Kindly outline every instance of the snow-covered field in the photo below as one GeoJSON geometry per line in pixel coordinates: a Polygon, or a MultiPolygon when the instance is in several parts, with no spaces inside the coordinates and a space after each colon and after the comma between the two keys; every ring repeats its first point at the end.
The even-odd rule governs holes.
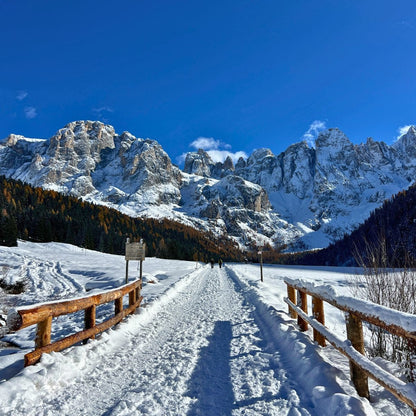
{"type": "MultiPolygon", "coordinates": [[[[59,353],[45,354],[39,364],[23,369],[23,355],[34,347],[34,327],[3,336],[0,343],[0,415],[241,415],[412,415],[412,411],[375,383],[370,382],[371,402],[358,397],[349,379],[348,360],[331,347],[322,348],[311,341],[310,334],[297,331],[295,321],[289,318],[283,299],[286,295],[285,277],[302,279],[333,286],[338,294],[349,295],[353,276],[358,271],[353,269],[274,266],[264,266],[264,283],[260,282],[259,265],[241,264],[228,264],[222,269],[192,262],[147,258],[144,263],[143,307],[124,322],[84,345],[77,345],[59,353]]],[[[20,242],[17,248],[0,247],[0,277],[11,283],[24,278],[27,283],[26,293],[19,295],[7,295],[0,292],[0,313],[4,315],[7,309],[15,306],[80,296],[123,284],[125,279],[125,262],[123,257],[104,254],[56,243],[42,244],[20,242]]],[[[83,316],[61,317],[53,321],[53,337],[58,338],[83,326],[83,316]]],[[[341,338],[345,338],[344,314],[328,306],[325,313],[327,327],[341,338]]],[[[139,274],[134,262],[130,262],[129,279],[133,280],[139,274]]],[[[112,313],[112,304],[100,313],[112,313]]]]}

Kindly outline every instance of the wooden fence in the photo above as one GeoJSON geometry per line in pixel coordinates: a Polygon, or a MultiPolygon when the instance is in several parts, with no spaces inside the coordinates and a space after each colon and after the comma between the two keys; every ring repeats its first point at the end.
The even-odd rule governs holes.
{"type": "Polygon", "coordinates": [[[25,366],[32,365],[39,361],[42,354],[54,351],[60,351],[82,341],[95,337],[95,335],[106,330],[120,322],[123,318],[132,313],[139,307],[143,298],[139,295],[143,280],[139,279],[134,282],[115,289],[86,297],[63,301],[52,302],[20,308],[9,312],[7,321],[10,330],[15,331],[37,324],[35,344],[35,350],[25,355],[25,366]],[[51,343],[52,326],[52,318],[77,312],[84,310],[85,329],[81,331],[65,337],[55,342],[51,343]],[[112,317],[99,324],[96,324],[96,306],[114,301],[115,313],[112,317]],[[123,309],[123,297],[129,295],[129,303],[127,308],[123,309]]]}
{"type": "Polygon", "coordinates": [[[416,316],[406,314],[353,298],[335,295],[326,287],[317,287],[313,284],[299,280],[286,279],[288,297],[284,300],[289,306],[289,313],[291,317],[298,320],[298,325],[302,331],[306,331],[309,323],[313,329],[314,340],[321,346],[325,346],[327,341],[343,354],[347,356],[350,362],[351,379],[359,395],[369,399],[368,376],[374,380],[412,408],[416,416],[416,386],[412,383],[406,383],[380,367],[366,357],[364,349],[364,339],[362,321],[375,325],[395,335],[405,337],[414,352],[416,343],[416,316]],[[341,340],[325,327],[324,301],[346,313],[346,324],[347,340],[341,340]],[[309,294],[312,298],[312,316],[308,316],[308,309],[307,298],[309,294]]]}

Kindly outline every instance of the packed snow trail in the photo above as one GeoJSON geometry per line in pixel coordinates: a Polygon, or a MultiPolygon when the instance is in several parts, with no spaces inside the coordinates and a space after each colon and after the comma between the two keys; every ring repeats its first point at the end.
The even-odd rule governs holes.
{"type": "Polygon", "coordinates": [[[233,274],[226,269],[201,268],[179,281],[172,291],[115,329],[84,346],[73,347],[69,352],[42,356],[42,372],[33,367],[33,375],[12,380],[0,386],[0,411],[7,415],[158,415],[226,415],[321,415],[323,409],[314,409],[314,405],[291,372],[283,367],[264,322],[258,319],[254,306],[247,301],[233,274]],[[1,401],[2,388],[14,389],[14,400],[3,405],[1,401]]]}

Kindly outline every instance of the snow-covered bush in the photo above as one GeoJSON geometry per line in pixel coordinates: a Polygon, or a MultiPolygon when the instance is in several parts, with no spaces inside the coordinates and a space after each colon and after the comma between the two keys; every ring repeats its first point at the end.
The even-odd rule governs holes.
{"type": "Polygon", "coordinates": [[[0,289],[3,289],[5,293],[14,294],[19,294],[25,291],[26,283],[24,280],[19,280],[15,282],[9,282],[8,276],[10,269],[8,266],[3,265],[1,270],[0,281],[0,289]]]}

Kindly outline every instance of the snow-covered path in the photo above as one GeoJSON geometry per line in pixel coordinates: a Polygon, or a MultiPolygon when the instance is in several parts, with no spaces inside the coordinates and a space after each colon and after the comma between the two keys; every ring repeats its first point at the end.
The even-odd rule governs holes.
{"type": "MultiPolygon", "coordinates": [[[[283,415],[294,416],[317,415],[321,416],[374,415],[374,409],[368,401],[358,397],[349,379],[348,361],[329,348],[322,349],[312,342],[308,334],[299,332],[294,321],[287,314],[283,299],[286,289],[281,276],[294,274],[337,283],[342,288],[349,279],[334,271],[271,267],[267,271],[267,281],[260,284],[255,266],[232,264],[222,269],[186,262],[147,259],[144,292],[145,304],[124,322],[82,346],[75,346],[59,353],[44,354],[40,363],[19,371],[13,371],[19,362],[12,358],[21,356],[33,347],[33,327],[4,338],[24,348],[15,355],[10,355],[4,350],[2,373],[5,379],[0,381],[0,415],[169,415],[283,415]]],[[[122,276],[125,265],[122,257],[87,251],[81,253],[72,247],[54,243],[49,251],[43,246],[21,242],[21,247],[3,251],[10,260],[10,278],[26,277],[32,289],[22,295],[21,304],[31,303],[29,298],[54,296],[53,284],[55,280],[66,296],[73,292],[85,296],[85,287],[97,287],[118,284],[111,276],[122,276]]],[[[69,316],[62,322],[54,322],[53,327],[62,337],[71,326],[83,325],[69,316]]],[[[394,414],[398,407],[379,395],[377,406],[382,408],[381,414],[394,414]]],[[[342,332],[337,315],[328,309],[330,327],[342,332]]]]}
{"type": "Polygon", "coordinates": [[[265,415],[310,415],[313,406],[307,398],[298,396],[302,389],[291,376],[290,372],[281,366],[278,353],[274,352],[274,341],[267,337],[267,332],[257,320],[254,307],[247,302],[237,284],[226,269],[202,268],[190,274],[179,282],[174,296],[167,297],[148,312],[133,316],[128,323],[118,329],[117,337],[106,334],[100,340],[89,343],[87,347],[77,347],[82,353],[62,355],[58,361],[52,355],[50,368],[44,360],[44,373],[38,375],[26,386],[5,383],[0,387],[17,388],[12,406],[3,409],[11,414],[40,415],[64,414],[113,415],[167,415],[236,415],[240,414],[265,415]]]}

